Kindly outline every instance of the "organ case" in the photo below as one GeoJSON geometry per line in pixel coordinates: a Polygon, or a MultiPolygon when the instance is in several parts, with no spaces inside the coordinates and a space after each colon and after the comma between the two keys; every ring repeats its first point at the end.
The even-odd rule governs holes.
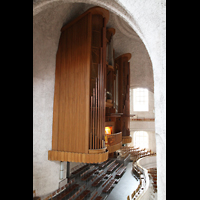
{"type": "Polygon", "coordinates": [[[52,144],[52,149],[48,155],[48,160],[55,160],[77,162],[85,162],[89,163],[96,162],[102,162],[108,159],[108,153],[106,150],[104,139],[105,133],[105,112],[106,90],[106,27],[109,17],[109,11],[100,7],[93,7],[66,25],[61,30],[61,34],[56,59],[55,85],[53,115],[52,144]]]}
{"type": "Polygon", "coordinates": [[[129,53],[123,54],[116,58],[115,60],[118,70],[119,75],[118,80],[119,84],[118,91],[118,112],[123,114],[121,116],[121,117],[116,119],[117,129],[121,130],[122,132],[122,141],[124,139],[124,142],[122,143],[128,143],[132,141],[132,139],[130,136],[130,99],[129,95],[130,87],[130,62],[127,62],[130,60],[131,56],[132,55],[129,53]]]}

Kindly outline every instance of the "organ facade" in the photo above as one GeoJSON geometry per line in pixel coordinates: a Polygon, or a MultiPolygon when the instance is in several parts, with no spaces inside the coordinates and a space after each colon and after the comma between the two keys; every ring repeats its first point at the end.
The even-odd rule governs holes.
{"type": "Polygon", "coordinates": [[[61,28],[61,34],[56,59],[55,85],[54,96],[53,118],[52,137],[52,150],[48,150],[48,160],[89,163],[99,163],[107,160],[116,150],[120,149],[123,143],[131,142],[129,127],[130,121],[129,89],[130,85],[130,64],[128,61],[131,57],[131,53],[127,53],[115,58],[115,51],[113,48],[115,28],[106,28],[109,18],[109,11],[100,7],[93,7],[88,10],[78,17],[61,28]]]}

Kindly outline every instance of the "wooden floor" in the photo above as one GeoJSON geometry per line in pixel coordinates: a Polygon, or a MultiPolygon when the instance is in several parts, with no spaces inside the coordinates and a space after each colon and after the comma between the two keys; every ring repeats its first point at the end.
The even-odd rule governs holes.
{"type": "MultiPolygon", "coordinates": [[[[107,164],[105,168],[101,169],[99,165],[99,164],[90,165],[90,169],[92,167],[91,171],[95,172],[89,176],[88,179],[83,178],[83,177],[84,176],[80,177],[80,174],[74,177],[75,178],[75,182],[74,183],[77,187],[69,193],[69,189],[64,190],[64,191],[52,199],[55,200],[66,200],[73,196],[81,187],[81,186],[85,185],[85,187],[76,197],[71,199],[76,199],[93,200],[97,199],[106,200],[104,199],[111,200],[117,200],[117,199],[121,200],[126,199],[128,193],[128,195],[134,190],[134,186],[136,189],[139,182],[132,176],[131,171],[132,162],[128,164],[124,174],[121,178],[116,178],[117,171],[122,167],[121,163],[113,162],[116,159],[111,159],[107,164]],[[117,164],[113,171],[108,173],[108,169],[112,168],[113,164],[117,164]],[[102,175],[102,180],[98,183],[96,187],[94,187],[98,181],[99,177],[101,177],[102,175]],[[91,197],[95,194],[94,198],[91,197]],[[110,184],[112,186],[109,188],[110,184]],[[83,194],[84,191],[88,191],[84,193],[83,194]],[[107,191],[109,192],[104,192],[107,191]]],[[[88,174],[90,173],[85,173],[88,174]]]]}

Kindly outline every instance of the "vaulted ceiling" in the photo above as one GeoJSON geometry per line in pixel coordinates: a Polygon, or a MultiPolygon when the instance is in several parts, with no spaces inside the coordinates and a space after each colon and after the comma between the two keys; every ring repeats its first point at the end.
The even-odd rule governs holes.
{"type": "MultiPolygon", "coordinates": [[[[143,43],[140,38],[134,30],[130,27],[128,23],[114,13],[110,12],[110,17],[108,22],[107,27],[113,27],[116,31],[114,37],[114,43],[115,55],[116,57],[122,54],[131,52],[132,56],[130,60],[130,86],[134,88],[137,87],[141,87],[148,88],[152,92],[154,92],[154,86],[152,64],[150,58],[146,49],[143,43]]],[[[58,44],[60,35],[60,31],[61,27],[73,19],[78,16],[91,7],[96,6],[96,5],[81,3],[67,3],[55,2],[48,7],[44,10],[34,16],[33,22],[34,32],[34,42],[37,42],[37,38],[41,33],[46,39],[44,40],[54,47],[58,47],[58,44]]],[[[46,48],[47,53],[52,50],[46,48]]]]}

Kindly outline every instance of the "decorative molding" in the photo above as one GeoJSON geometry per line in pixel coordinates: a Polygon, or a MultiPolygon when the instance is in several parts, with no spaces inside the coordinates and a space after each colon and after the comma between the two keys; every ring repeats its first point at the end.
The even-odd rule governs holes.
{"type": "Polygon", "coordinates": [[[109,153],[115,152],[115,151],[120,149],[122,145],[122,142],[119,143],[111,146],[107,146],[107,149],[109,153]]]}
{"type": "Polygon", "coordinates": [[[68,162],[66,161],[73,162],[91,163],[99,163],[107,160],[108,158],[108,150],[102,153],[87,153],[89,154],[81,153],[77,153],[69,152],[59,151],[49,150],[48,153],[48,160],[55,161],[63,161],[68,162]]]}
{"type": "Polygon", "coordinates": [[[130,136],[122,136],[122,144],[131,143],[132,141],[132,137],[130,136]]]}

